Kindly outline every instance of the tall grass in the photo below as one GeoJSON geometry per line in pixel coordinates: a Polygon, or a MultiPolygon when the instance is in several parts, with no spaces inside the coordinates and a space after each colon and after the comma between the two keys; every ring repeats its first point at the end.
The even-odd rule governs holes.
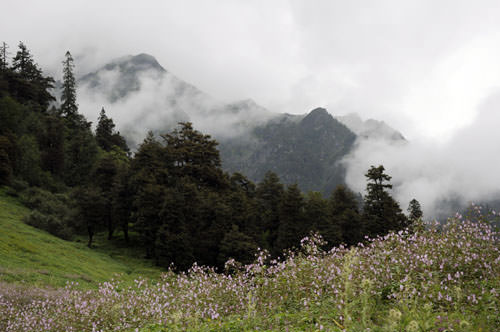
{"type": "Polygon", "coordinates": [[[454,218],[443,226],[434,224],[413,233],[403,231],[368,241],[367,244],[352,248],[339,247],[327,252],[321,251],[321,237],[313,236],[304,239],[299,251],[287,254],[283,260],[270,260],[265,251],[260,253],[253,264],[241,267],[231,261],[226,263],[229,274],[218,274],[209,268],[193,266],[189,272],[181,274],[165,273],[160,280],[136,279],[134,285],[127,285],[118,278],[102,283],[98,290],[79,291],[72,282],[57,292],[36,294],[31,297],[22,290],[11,290],[8,296],[0,296],[0,330],[9,331],[271,331],[500,331],[499,297],[500,285],[500,262],[499,233],[489,224],[480,220],[471,221],[454,218]]]}

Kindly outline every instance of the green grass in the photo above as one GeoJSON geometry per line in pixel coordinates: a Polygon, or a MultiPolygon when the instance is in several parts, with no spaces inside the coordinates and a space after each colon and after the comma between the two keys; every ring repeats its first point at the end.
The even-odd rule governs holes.
{"type": "Polygon", "coordinates": [[[9,196],[5,188],[0,188],[0,281],[39,287],[63,287],[67,281],[78,282],[82,288],[94,288],[101,282],[109,280],[117,274],[122,274],[122,279],[131,280],[139,276],[156,278],[161,274],[161,270],[148,261],[141,258],[139,253],[132,248],[128,248],[119,240],[110,243],[101,236],[96,236],[95,248],[91,249],[87,248],[85,239],[83,238],[74,242],[66,241],[53,236],[48,233],[25,224],[21,219],[30,211],[21,204],[17,198],[9,196]]]}

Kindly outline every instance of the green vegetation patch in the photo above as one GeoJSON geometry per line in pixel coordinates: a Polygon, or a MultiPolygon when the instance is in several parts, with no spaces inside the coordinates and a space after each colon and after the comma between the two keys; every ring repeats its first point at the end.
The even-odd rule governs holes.
{"type": "Polygon", "coordinates": [[[83,288],[96,287],[98,283],[112,278],[117,274],[125,274],[124,279],[131,280],[139,275],[155,277],[159,276],[161,271],[149,262],[132,256],[132,249],[126,250],[118,255],[119,248],[111,246],[100,246],[98,241],[96,245],[97,249],[88,249],[84,242],[71,242],[60,239],[43,231],[27,225],[22,221],[23,217],[29,214],[29,210],[20,203],[17,198],[7,195],[7,189],[3,187],[0,191],[0,281],[39,286],[63,287],[69,281],[78,282],[83,288]]]}

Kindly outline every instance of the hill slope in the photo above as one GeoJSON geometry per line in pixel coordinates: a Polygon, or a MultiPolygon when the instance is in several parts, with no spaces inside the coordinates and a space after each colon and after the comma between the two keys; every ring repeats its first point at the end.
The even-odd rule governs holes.
{"type": "Polygon", "coordinates": [[[77,281],[84,287],[94,287],[100,282],[111,279],[116,273],[122,273],[126,279],[131,279],[140,275],[147,276],[157,276],[162,272],[146,261],[126,255],[126,253],[116,249],[112,251],[108,248],[89,249],[83,243],[64,241],[45,232],[23,223],[22,217],[28,214],[29,210],[20,204],[18,200],[7,195],[5,189],[0,189],[0,281],[12,282],[31,285],[60,287],[65,285],[67,281],[77,281]]]}

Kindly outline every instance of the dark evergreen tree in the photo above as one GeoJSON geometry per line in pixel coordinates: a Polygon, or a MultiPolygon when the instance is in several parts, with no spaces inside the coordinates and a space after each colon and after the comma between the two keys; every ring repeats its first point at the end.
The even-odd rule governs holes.
{"type": "Polygon", "coordinates": [[[219,253],[221,244],[225,234],[231,230],[231,222],[236,219],[241,222],[240,217],[236,217],[233,213],[231,206],[231,196],[226,193],[214,191],[205,191],[200,197],[200,206],[198,223],[199,227],[194,231],[195,237],[195,242],[201,245],[194,247],[201,250],[194,250],[197,255],[205,264],[221,268],[224,266],[218,260],[219,253]]]}
{"type": "Polygon", "coordinates": [[[368,231],[371,236],[384,235],[391,231],[397,231],[404,228],[408,225],[406,216],[402,212],[397,202],[392,197],[387,190],[393,188],[390,183],[391,177],[384,173],[385,169],[382,165],[378,167],[371,166],[371,167],[365,176],[368,178],[367,191],[364,202],[363,221],[368,231]]]}
{"type": "Polygon", "coordinates": [[[103,209],[101,217],[107,226],[108,234],[108,241],[112,238],[115,226],[113,222],[112,212],[112,206],[113,198],[112,194],[114,185],[116,180],[115,178],[118,172],[118,166],[112,155],[106,155],[98,161],[92,179],[95,184],[101,191],[103,209]]]}
{"type": "Polygon", "coordinates": [[[98,123],[96,129],[96,140],[98,144],[102,149],[106,151],[110,151],[113,145],[112,138],[115,125],[112,119],[107,117],[107,116],[103,107],[98,118],[98,123]]]}
{"type": "Polygon", "coordinates": [[[123,166],[118,168],[118,172],[115,177],[111,194],[112,198],[112,222],[115,227],[121,227],[125,242],[129,244],[129,224],[132,220],[132,216],[133,194],[130,183],[130,176],[129,165],[121,165],[123,166]]]}
{"type": "Polygon", "coordinates": [[[251,237],[244,233],[239,231],[239,227],[233,224],[231,228],[225,235],[221,242],[218,257],[218,264],[221,268],[228,259],[232,258],[239,262],[244,264],[248,264],[252,262],[257,248],[257,244],[251,237]]]}
{"type": "Polygon", "coordinates": [[[96,232],[104,228],[104,225],[102,216],[106,209],[102,195],[100,189],[94,186],[78,187],[73,193],[73,196],[76,202],[78,210],[78,214],[80,217],[82,225],[86,229],[88,236],[88,242],[87,246],[91,249],[94,236],[96,232]]]}
{"type": "Polygon", "coordinates": [[[0,46],[0,72],[5,72],[8,68],[9,64],[8,63],[8,56],[9,52],[6,50],[9,48],[7,44],[4,42],[2,42],[2,46],[0,46]]]}
{"type": "Polygon", "coordinates": [[[275,247],[276,240],[278,236],[278,229],[280,221],[279,212],[279,207],[284,191],[284,187],[276,174],[272,172],[268,172],[262,181],[258,184],[256,192],[257,206],[257,210],[259,211],[257,224],[258,228],[258,233],[262,234],[261,239],[258,240],[259,245],[266,249],[271,250],[275,247]]]}
{"type": "Polygon", "coordinates": [[[18,46],[20,48],[13,59],[12,69],[19,74],[21,78],[27,81],[34,81],[38,79],[42,76],[42,72],[35,63],[31,54],[24,43],[20,42],[18,46]]]}
{"type": "Polygon", "coordinates": [[[304,225],[304,199],[296,183],[292,185],[288,186],[281,199],[279,210],[279,222],[278,235],[273,253],[279,254],[282,250],[298,246],[302,238],[308,234],[305,230],[307,225],[304,225]]]}
{"type": "Polygon", "coordinates": [[[365,232],[359,211],[356,195],[346,187],[340,184],[331,194],[329,202],[331,217],[331,223],[340,227],[341,240],[348,245],[354,245],[362,241],[365,232]]]}
{"type": "Polygon", "coordinates": [[[305,222],[308,226],[305,233],[307,234],[311,231],[318,232],[327,243],[325,249],[328,249],[339,244],[340,244],[342,237],[339,222],[331,217],[330,208],[328,203],[319,192],[309,192],[306,197],[305,210],[305,216],[304,218],[305,222]]]}
{"type": "Polygon", "coordinates": [[[50,172],[52,174],[62,178],[64,169],[65,157],[65,140],[66,128],[64,122],[64,120],[54,115],[47,115],[43,121],[43,129],[39,136],[39,141],[41,153],[41,164],[43,169],[50,172]]]}
{"type": "Polygon", "coordinates": [[[200,258],[200,249],[205,247],[203,243],[193,241],[194,228],[198,225],[197,221],[198,192],[195,186],[187,182],[183,182],[178,184],[175,188],[165,189],[163,205],[159,215],[158,223],[152,224],[159,228],[152,231],[156,233],[156,239],[154,253],[157,263],[164,266],[168,266],[173,263],[179,269],[184,270],[190,267],[195,260],[200,258]]]}
{"type": "Polygon", "coordinates": [[[256,187],[254,183],[242,174],[237,172],[233,174],[232,174],[230,178],[230,182],[232,190],[237,191],[243,191],[247,197],[251,198],[255,197],[256,189],[256,187]]]}
{"type": "Polygon", "coordinates": [[[193,128],[191,123],[180,123],[180,128],[175,130],[171,133],[162,136],[166,145],[167,154],[173,158],[173,175],[187,177],[199,185],[214,188],[219,188],[227,186],[221,167],[221,161],[217,148],[218,143],[209,136],[201,133],[193,128]]]}
{"type": "Polygon", "coordinates": [[[165,202],[165,193],[167,189],[163,184],[169,177],[168,163],[165,163],[163,146],[157,141],[152,132],[149,132],[143,143],[139,146],[138,150],[131,162],[130,181],[130,189],[133,194],[132,215],[132,221],[134,224],[134,228],[138,233],[143,246],[146,250],[146,257],[151,258],[155,257],[155,243],[158,229],[160,228],[160,213],[165,202]]]}
{"type": "Polygon", "coordinates": [[[18,51],[12,62],[12,71],[7,71],[3,73],[6,75],[7,87],[11,96],[23,104],[29,104],[32,109],[39,112],[45,112],[51,101],[55,100],[50,91],[54,86],[54,82],[53,78],[43,76],[41,70],[34,61],[32,55],[24,44],[20,42],[18,51]]]}
{"type": "Polygon", "coordinates": [[[76,124],[81,119],[78,115],[78,107],[76,99],[76,81],[74,75],[74,64],[73,59],[71,54],[68,50],[65,55],[65,60],[61,63],[63,63],[63,81],[61,99],[61,114],[69,120],[72,125],[76,124]]]}
{"type": "Polygon", "coordinates": [[[412,199],[410,202],[407,210],[409,214],[408,217],[410,223],[412,223],[422,218],[423,214],[420,203],[415,199],[412,199]]]}
{"type": "Polygon", "coordinates": [[[88,183],[97,158],[98,149],[93,135],[89,128],[71,128],[67,138],[64,154],[65,158],[64,163],[64,180],[67,185],[72,186],[80,185],[88,183]]]}
{"type": "Polygon", "coordinates": [[[11,148],[11,143],[8,138],[4,136],[0,136],[0,185],[5,185],[10,183],[12,176],[13,171],[12,170],[12,164],[9,155],[9,151],[11,148]]]}
{"type": "Polygon", "coordinates": [[[22,152],[17,164],[17,170],[19,175],[22,179],[26,181],[31,185],[36,186],[40,186],[42,181],[41,156],[38,144],[35,138],[31,135],[23,135],[19,140],[18,144],[19,148],[22,152]]]}

